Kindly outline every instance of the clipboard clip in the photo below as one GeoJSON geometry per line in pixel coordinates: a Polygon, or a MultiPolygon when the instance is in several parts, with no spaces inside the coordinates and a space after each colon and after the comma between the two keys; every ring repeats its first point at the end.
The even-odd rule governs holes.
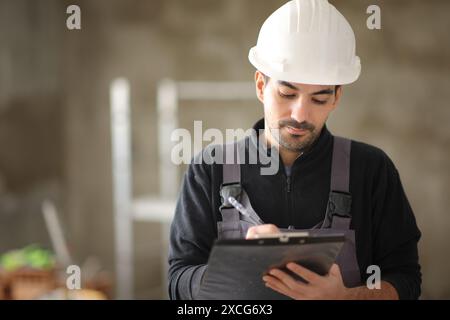
{"type": "Polygon", "coordinates": [[[291,238],[298,237],[308,237],[310,236],[309,232],[305,231],[303,232],[285,232],[281,233],[265,234],[259,234],[255,235],[255,239],[278,239],[280,242],[285,243],[289,242],[291,238]]]}

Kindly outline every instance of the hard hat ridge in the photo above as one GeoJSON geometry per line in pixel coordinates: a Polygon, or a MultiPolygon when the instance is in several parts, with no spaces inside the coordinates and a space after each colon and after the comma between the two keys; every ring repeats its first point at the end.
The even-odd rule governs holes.
{"type": "Polygon", "coordinates": [[[256,46],[249,50],[249,60],[257,69],[271,77],[287,81],[312,84],[345,84],[353,82],[359,77],[361,67],[359,58],[355,55],[355,37],[351,26],[338,10],[326,0],[292,0],[278,9],[268,17],[261,28],[256,46]]]}

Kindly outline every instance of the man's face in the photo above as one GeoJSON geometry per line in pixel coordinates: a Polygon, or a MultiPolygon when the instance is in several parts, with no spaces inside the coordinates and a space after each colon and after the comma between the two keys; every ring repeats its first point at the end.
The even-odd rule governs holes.
{"type": "Polygon", "coordinates": [[[331,111],[336,107],[340,97],[342,88],[334,85],[312,85],[297,83],[292,83],[274,79],[270,79],[267,84],[262,73],[258,71],[255,76],[258,99],[264,104],[264,112],[266,129],[270,128],[270,135],[266,135],[269,139],[271,143],[275,142],[285,149],[295,152],[302,152],[308,149],[312,145],[319,135],[331,111]]]}

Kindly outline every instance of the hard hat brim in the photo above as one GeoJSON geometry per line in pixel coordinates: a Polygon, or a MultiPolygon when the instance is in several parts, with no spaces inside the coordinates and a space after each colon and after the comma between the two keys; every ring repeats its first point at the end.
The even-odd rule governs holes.
{"type": "Polygon", "coordinates": [[[248,57],[251,64],[258,70],[268,76],[275,79],[296,83],[319,85],[343,85],[353,83],[359,78],[361,71],[361,65],[359,57],[356,56],[353,65],[342,67],[337,67],[332,70],[328,70],[316,72],[297,70],[287,70],[283,62],[272,63],[268,63],[259,55],[257,46],[255,46],[250,49],[248,57]]]}

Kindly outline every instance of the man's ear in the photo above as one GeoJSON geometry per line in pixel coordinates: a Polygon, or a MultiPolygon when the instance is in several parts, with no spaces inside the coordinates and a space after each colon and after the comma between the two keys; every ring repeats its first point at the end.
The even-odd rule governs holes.
{"type": "Polygon", "coordinates": [[[265,82],[265,78],[263,74],[259,71],[257,71],[255,72],[255,76],[256,94],[258,99],[263,103],[264,103],[264,91],[266,83],[265,82]]]}

